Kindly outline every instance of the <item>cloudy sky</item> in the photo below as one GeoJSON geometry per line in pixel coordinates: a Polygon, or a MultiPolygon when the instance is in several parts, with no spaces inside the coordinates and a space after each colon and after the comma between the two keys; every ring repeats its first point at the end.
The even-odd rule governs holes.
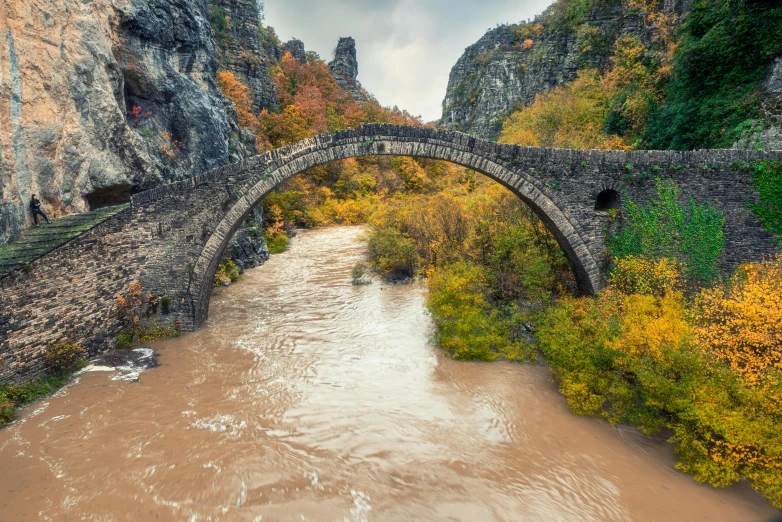
{"type": "Polygon", "coordinates": [[[327,61],[331,60],[338,37],[351,36],[356,40],[359,65],[359,82],[385,106],[398,106],[429,121],[439,119],[451,68],[467,47],[475,42],[489,29],[501,23],[517,22],[533,17],[550,4],[550,0],[265,0],[266,24],[273,26],[283,42],[295,36],[304,42],[307,50],[313,50],[327,61]]]}

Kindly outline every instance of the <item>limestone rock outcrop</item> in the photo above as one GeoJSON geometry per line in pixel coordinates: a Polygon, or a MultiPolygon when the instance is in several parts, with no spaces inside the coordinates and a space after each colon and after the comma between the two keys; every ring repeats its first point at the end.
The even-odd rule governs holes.
{"type": "Polygon", "coordinates": [[[244,270],[254,268],[264,264],[270,258],[270,252],[263,236],[263,205],[257,205],[251,213],[252,217],[248,217],[245,222],[245,226],[239,229],[230,242],[226,254],[226,256],[232,259],[237,266],[244,270]]]}
{"type": "Polygon", "coordinates": [[[244,270],[254,268],[264,264],[269,259],[270,255],[267,244],[262,237],[258,237],[245,230],[239,230],[231,240],[226,255],[232,259],[237,266],[244,270]]]}
{"type": "Polygon", "coordinates": [[[38,194],[47,213],[55,216],[128,200],[130,193],[227,163],[230,153],[247,154],[254,151],[254,144],[243,139],[229,107],[213,81],[216,73],[215,48],[205,2],[186,0],[104,0],[4,0],[0,5],[0,246],[21,233],[28,224],[27,203],[32,193],[38,194]]]}
{"type": "Polygon", "coordinates": [[[272,63],[279,62],[282,57],[284,50],[262,25],[256,0],[210,0],[209,17],[217,48],[217,60],[221,68],[229,71],[240,77],[253,93],[253,112],[258,113],[265,109],[275,110],[280,106],[276,88],[269,72],[272,63]]]}
{"type": "Polygon", "coordinates": [[[452,69],[443,106],[443,113],[439,126],[444,129],[464,131],[487,139],[496,139],[499,135],[503,119],[520,104],[530,105],[537,94],[544,93],[561,84],[574,79],[581,68],[592,67],[602,70],[607,67],[611,46],[589,46],[585,40],[587,35],[596,40],[613,42],[621,32],[643,33],[643,26],[638,16],[626,16],[619,4],[607,2],[602,10],[587,14],[587,20],[593,28],[592,33],[580,32],[567,27],[542,27],[540,37],[526,39],[514,25],[503,25],[489,31],[477,42],[468,48],[452,69]]]}
{"type": "Polygon", "coordinates": [[[285,51],[290,52],[293,57],[297,59],[301,63],[306,63],[307,59],[305,47],[304,43],[300,40],[293,38],[284,45],[285,51]]]}
{"type": "Polygon", "coordinates": [[[351,37],[344,37],[339,39],[335,52],[334,59],[328,65],[339,86],[343,89],[349,91],[357,102],[361,103],[369,101],[370,97],[361,85],[357,79],[358,75],[358,65],[355,40],[351,37]]]}

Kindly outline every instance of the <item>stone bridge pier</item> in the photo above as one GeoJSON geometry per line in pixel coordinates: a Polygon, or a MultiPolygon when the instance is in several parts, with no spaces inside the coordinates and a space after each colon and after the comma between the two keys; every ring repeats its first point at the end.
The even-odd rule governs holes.
{"type": "Polygon", "coordinates": [[[719,264],[726,273],[739,263],[755,260],[776,251],[775,237],[761,227],[748,208],[758,198],[749,175],[738,167],[754,160],[782,160],[782,152],[754,152],[723,150],[687,152],[653,151],[584,151],[520,147],[489,142],[460,133],[374,123],[328,136],[320,136],[177,182],[134,195],[130,208],[28,266],[0,280],[0,383],[24,381],[42,372],[42,354],[51,343],[72,339],[94,352],[107,348],[120,329],[116,319],[115,297],[134,281],[140,281],[145,291],[170,300],[168,314],[152,318],[164,324],[178,320],[184,330],[195,330],[207,320],[214,275],[230,240],[248,214],[269,193],[289,179],[313,167],[345,158],[384,155],[421,157],[452,162],[484,174],[511,190],[535,212],[551,231],[566,254],[582,294],[596,294],[602,287],[608,210],[619,206],[625,196],[641,203],[655,196],[654,178],[673,179],[679,184],[681,196],[714,206],[726,216],[725,249],[719,264]]]}

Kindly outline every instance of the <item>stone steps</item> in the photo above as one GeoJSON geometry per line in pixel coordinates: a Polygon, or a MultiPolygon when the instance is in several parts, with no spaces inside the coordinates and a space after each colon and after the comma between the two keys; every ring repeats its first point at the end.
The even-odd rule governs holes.
{"type": "Polygon", "coordinates": [[[14,242],[0,249],[0,276],[5,275],[15,268],[24,266],[28,264],[68,241],[79,236],[93,227],[128,207],[128,204],[110,207],[106,207],[82,214],[75,214],[56,219],[52,219],[50,224],[43,224],[39,227],[29,229],[19,238],[14,242]]]}

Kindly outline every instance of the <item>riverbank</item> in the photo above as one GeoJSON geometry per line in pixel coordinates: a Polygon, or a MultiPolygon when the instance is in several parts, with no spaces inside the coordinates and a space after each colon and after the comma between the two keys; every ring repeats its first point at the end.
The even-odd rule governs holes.
{"type": "Polygon", "coordinates": [[[130,381],[137,381],[142,372],[159,366],[158,355],[152,350],[148,348],[137,348],[111,351],[89,361],[82,359],[59,375],[48,375],[26,384],[19,386],[6,386],[0,387],[0,429],[12,424],[17,416],[17,411],[30,407],[40,401],[48,399],[57,394],[62,388],[75,383],[79,376],[92,372],[110,372],[114,374],[112,378],[130,381]]]}

